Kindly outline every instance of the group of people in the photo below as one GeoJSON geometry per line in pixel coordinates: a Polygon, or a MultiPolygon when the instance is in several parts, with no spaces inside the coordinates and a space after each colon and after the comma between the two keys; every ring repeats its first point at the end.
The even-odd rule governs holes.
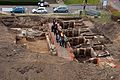
{"type": "Polygon", "coordinates": [[[68,39],[67,38],[65,35],[62,31],[62,27],[60,25],[56,20],[57,19],[53,19],[53,23],[51,27],[51,31],[55,33],[53,34],[57,37],[56,38],[57,43],[60,43],[60,47],[61,46],[66,48],[67,46],[68,39]]]}

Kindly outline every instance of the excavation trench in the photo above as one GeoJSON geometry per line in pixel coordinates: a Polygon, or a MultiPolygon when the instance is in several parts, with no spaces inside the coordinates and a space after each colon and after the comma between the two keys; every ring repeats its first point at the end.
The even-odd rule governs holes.
{"type": "Polygon", "coordinates": [[[92,23],[88,20],[77,18],[77,20],[72,18],[64,18],[56,19],[62,24],[66,21],[69,25],[73,25],[69,27],[68,25],[67,27],[62,29],[63,33],[65,30],[69,37],[67,37],[69,41],[69,42],[68,46],[72,49],[68,49],[61,46],[62,50],[60,50],[59,43],[57,43],[57,47],[52,45],[51,50],[50,49],[51,44],[46,43],[54,41],[55,43],[55,36],[51,30],[50,31],[52,20],[54,19],[50,18],[46,18],[37,16],[20,16],[18,17],[0,17],[0,70],[0,80],[99,80],[120,80],[120,65],[119,67],[120,59],[120,43],[120,32],[119,34],[120,29],[119,25],[115,23],[110,23],[103,25],[99,25],[92,23]],[[66,54],[65,50],[70,53],[74,53],[74,57],[73,57],[75,61],[70,61],[64,57],[63,58],[57,57],[59,56],[63,56],[67,55],[65,54],[60,55],[63,50],[66,54]],[[57,56],[51,56],[49,52],[54,51],[54,47],[59,48],[58,51],[60,54],[57,56]],[[76,24],[73,24],[73,23],[77,21],[82,21],[76,24]],[[73,30],[72,35],[68,32],[73,30]],[[53,37],[48,36],[50,35],[49,33],[53,34],[53,37]],[[70,24],[69,23],[69,21],[73,21],[70,24]],[[84,24],[85,25],[79,25],[77,24],[84,24]],[[114,41],[117,41],[115,45],[114,41]],[[115,59],[111,59],[112,56],[115,59]],[[92,63],[97,63],[97,65],[96,65],[92,63]],[[115,67],[113,68],[109,67],[110,66],[115,67]],[[15,40],[18,39],[18,41],[15,40]],[[84,30],[89,30],[87,31],[84,30]],[[76,33],[77,30],[77,35],[76,33]],[[23,35],[20,34],[22,33],[23,35]],[[111,44],[112,41],[113,43],[111,44]],[[109,62],[109,66],[108,65],[109,62]]]}
{"type": "Polygon", "coordinates": [[[20,45],[25,48],[29,50],[30,51],[42,53],[49,53],[49,49],[46,38],[46,34],[48,30],[47,25],[46,23],[48,22],[47,19],[40,17],[39,18],[35,16],[30,16],[32,17],[27,16],[25,17],[3,17],[1,18],[1,22],[7,27],[10,32],[11,33],[13,34],[15,39],[15,43],[18,45],[20,45]]]}
{"type": "MultiPolygon", "coordinates": [[[[110,44],[111,41],[105,35],[100,33],[96,33],[95,31],[94,22],[93,24],[90,20],[86,20],[79,18],[76,19],[72,18],[59,18],[57,20],[59,24],[62,28],[63,33],[67,36],[70,49],[67,49],[68,53],[73,53],[74,55],[75,56],[71,58],[75,58],[78,62],[92,62],[98,64],[98,60],[99,58],[101,59],[111,57],[110,53],[107,50],[106,44],[110,44]]],[[[52,22],[52,18],[46,18],[35,16],[30,16],[32,17],[27,16],[25,17],[3,17],[2,16],[1,21],[8,29],[14,36],[16,41],[15,42],[16,44],[21,45],[25,48],[31,51],[36,52],[43,53],[47,53],[52,52],[53,55],[59,55],[59,49],[58,52],[57,54],[55,48],[56,47],[55,43],[53,47],[53,44],[52,46],[54,38],[52,41],[50,26],[49,24],[52,22]]],[[[73,60],[75,59],[71,59],[73,60]]]]}
{"type": "Polygon", "coordinates": [[[62,27],[62,29],[64,33],[68,38],[69,43],[71,47],[73,50],[74,56],[75,54],[75,59],[76,59],[80,62],[92,62],[97,64],[99,63],[98,59],[101,58],[99,59],[107,58],[111,56],[109,52],[107,51],[107,47],[104,45],[109,44],[111,43],[110,39],[105,36],[106,35],[99,33],[101,32],[97,33],[93,30],[95,30],[94,23],[90,22],[92,21],[81,19],[76,19],[78,20],[73,19],[65,20],[64,19],[60,21],[59,22],[62,27]]]}

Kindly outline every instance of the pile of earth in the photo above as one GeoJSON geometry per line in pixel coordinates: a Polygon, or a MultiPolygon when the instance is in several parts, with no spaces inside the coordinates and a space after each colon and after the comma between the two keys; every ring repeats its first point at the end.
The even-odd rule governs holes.
{"type": "Polygon", "coordinates": [[[112,43],[110,44],[106,44],[108,50],[116,60],[117,58],[119,63],[120,63],[120,58],[119,60],[120,54],[120,24],[115,22],[109,22],[105,24],[96,24],[95,27],[95,31],[98,33],[104,34],[107,38],[111,40],[112,43]]]}
{"type": "MultiPolygon", "coordinates": [[[[69,61],[65,59],[57,57],[58,56],[52,56],[48,53],[49,54],[44,54],[33,52],[29,50],[27,50],[23,47],[19,45],[14,44],[14,35],[8,31],[7,27],[2,24],[2,22],[0,22],[0,80],[120,80],[120,70],[118,69],[107,67],[102,68],[96,65],[88,63],[78,63],[73,61],[69,61]]],[[[30,22],[29,23],[30,25],[30,22]]]]}

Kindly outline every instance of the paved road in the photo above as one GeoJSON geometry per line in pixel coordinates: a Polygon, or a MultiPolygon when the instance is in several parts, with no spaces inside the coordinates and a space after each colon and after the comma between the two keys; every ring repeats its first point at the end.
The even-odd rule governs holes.
{"type": "MultiPolygon", "coordinates": [[[[73,13],[78,10],[82,10],[83,8],[83,6],[77,5],[70,5],[68,6],[71,13],[73,13]]],[[[46,8],[48,11],[48,13],[53,13],[53,7],[58,6],[58,4],[55,4],[51,5],[51,6],[46,8]]],[[[22,6],[26,8],[27,8],[27,13],[31,13],[32,9],[37,8],[37,6],[22,6]]],[[[16,6],[0,6],[0,11],[1,9],[2,8],[12,8],[16,6]]],[[[87,10],[90,9],[96,9],[96,6],[87,6],[86,8],[87,10]]]]}

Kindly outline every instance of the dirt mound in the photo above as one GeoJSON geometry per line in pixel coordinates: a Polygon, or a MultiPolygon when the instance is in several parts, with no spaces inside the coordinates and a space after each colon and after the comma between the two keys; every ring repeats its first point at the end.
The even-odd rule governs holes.
{"type": "Polygon", "coordinates": [[[95,25],[95,28],[100,32],[104,34],[113,40],[114,39],[118,36],[120,29],[119,24],[118,24],[114,22],[109,22],[111,23],[102,24],[104,25],[100,24],[95,25]]]}
{"type": "Polygon", "coordinates": [[[119,55],[120,51],[119,49],[120,47],[120,43],[119,45],[120,41],[120,26],[119,28],[120,25],[120,24],[119,24],[115,22],[109,22],[105,24],[96,24],[94,30],[95,32],[106,36],[108,40],[109,39],[110,40],[112,44],[106,44],[108,51],[112,54],[114,58],[119,60],[120,54],[119,55]]]}
{"type": "MultiPolygon", "coordinates": [[[[72,80],[119,80],[120,76],[118,75],[120,74],[118,70],[116,69],[109,68],[103,69],[101,69],[92,64],[80,64],[73,62],[67,62],[61,59],[61,60],[58,58],[53,58],[53,59],[50,56],[46,55],[42,56],[40,54],[38,60],[33,62],[32,59],[31,62],[27,60],[28,61],[20,61],[20,60],[16,62],[15,61],[7,62],[2,62],[0,67],[2,67],[2,70],[0,70],[1,78],[3,80],[9,79],[16,80],[18,79],[23,80],[30,80],[28,79],[35,80],[69,80],[67,79],[72,80]],[[45,57],[50,58],[53,60],[50,60],[48,63],[48,59],[46,62],[44,58],[47,58],[45,57]],[[2,73],[3,71],[4,73],[4,74],[2,73]],[[58,61],[53,61],[56,60],[58,61]]],[[[35,56],[34,59],[36,59],[35,56]]]]}
{"type": "Polygon", "coordinates": [[[13,36],[15,35],[9,34],[8,28],[7,30],[7,26],[6,28],[0,21],[0,43],[1,41],[4,42],[8,42],[13,43],[14,41],[14,37],[13,36]]]}

